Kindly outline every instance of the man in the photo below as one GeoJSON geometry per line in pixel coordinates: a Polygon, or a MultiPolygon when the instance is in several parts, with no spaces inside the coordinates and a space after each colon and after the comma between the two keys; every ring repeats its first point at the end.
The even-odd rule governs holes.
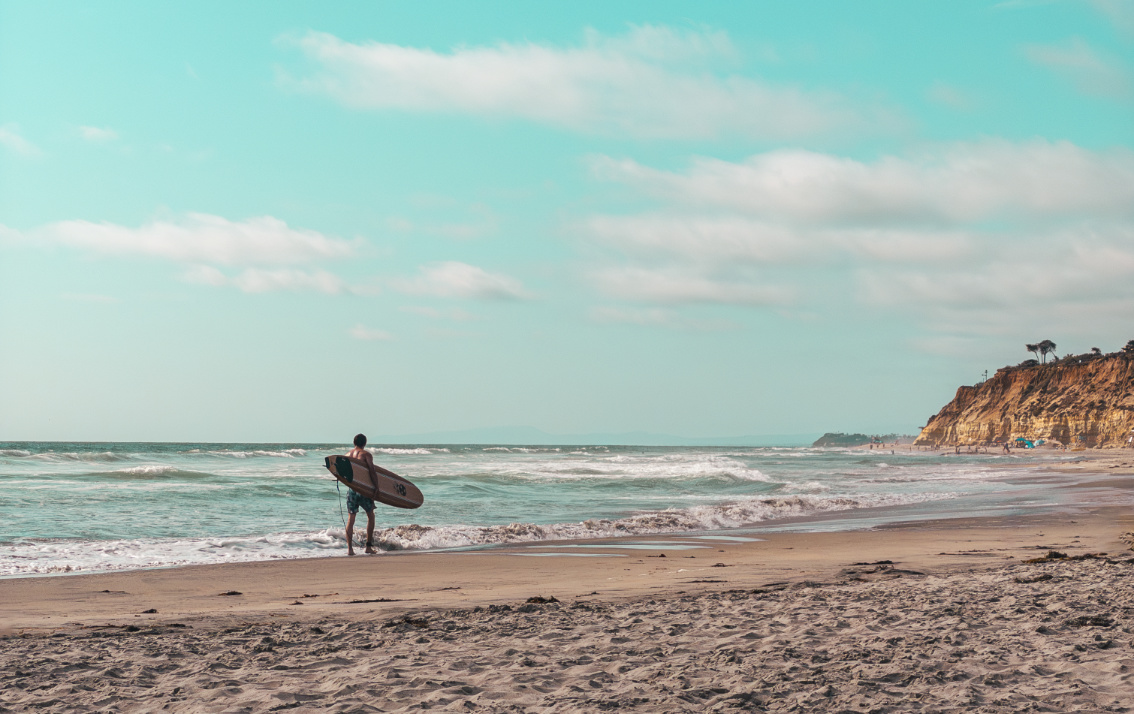
{"type": "MultiPolygon", "coordinates": [[[[372,545],[373,533],[375,524],[374,509],[374,500],[363,496],[352,489],[348,493],[347,508],[349,516],[346,528],[346,537],[348,544],[348,556],[355,555],[353,547],[353,530],[356,516],[360,507],[366,511],[368,519],[366,534],[366,542],[365,553],[370,554],[376,553],[372,545]]],[[[367,442],[366,435],[359,434],[354,437],[353,443],[355,447],[346,456],[359,460],[366,464],[371,476],[372,483],[377,483],[377,473],[374,466],[372,455],[364,448],[367,442]]]]}

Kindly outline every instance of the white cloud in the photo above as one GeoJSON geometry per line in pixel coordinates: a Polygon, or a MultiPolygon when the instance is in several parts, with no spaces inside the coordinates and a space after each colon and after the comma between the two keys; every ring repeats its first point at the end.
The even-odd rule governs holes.
{"type": "Polygon", "coordinates": [[[1029,59],[1038,64],[1045,66],[1065,78],[1084,94],[1129,100],[1134,96],[1134,78],[1128,68],[1118,60],[1099,53],[1080,38],[1074,38],[1062,45],[1029,45],[1024,50],[1029,59]]]}
{"type": "Polygon", "coordinates": [[[673,329],[700,331],[715,331],[735,329],[739,326],[733,321],[714,319],[710,320],[696,319],[684,316],[673,310],[653,308],[649,309],[629,309],[604,306],[591,309],[590,316],[593,321],[603,324],[625,324],[673,329]]]}
{"type": "Polygon", "coordinates": [[[378,42],[352,43],[326,33],[310,32],[300,38],[281,38],[281,43],[297,46],[315,66],[314,73],[300,80],[281,75],[281,82],[298,90],[329,95],[348,107],[519,118],[578,131],[651,138],[701,138],[730,135],[766,138],[798,137],[843,130],[872,130],[897,123],[887,112],[832,92],[776,84],[733,74],[713,73],[713,64],[732,63],[736,56],[724,32],[682,32],[663,27],[635,27],[624,37],[608,37],[590,31],[583,46],[563,48],[531,43],[457,48],[448,53],[378,42]]]}
{"type": "Polygon", "coordinates": [[[1134,3],[1129,0],[1090,0],[1090,4],[1110,21],[1122,32],[1128,35],[1134,35],[1134,3]]]}
{"type": "Polygon", "coordinates": [[[630,301],[675,304],[700,303],[736,304],[764,306],[789,304],[794,298],[791,290],[778,286],[761,284],[757,282],[702,275],[677,267],[654,269],[633,266],[602,269],[594,272],[592,278],[603,294],[630,301]]]}
{"type": "Polygon", "coordinates": [[[977,102],[971,93],[953,85],[941,82],[936,82],[927,90],[927,96],[931,101],[958,111],[970,111],[975,108],[977,102]]]}
{"type": "Polygon", "coordinates": [[[34,157],[42,154],[41,150],[34,144],[22,136],[19,125],[14,123],[8,123],[0,126],[0,146],[16,154],[27,157],[34,157]]]}
{"type": "MultiPolygon", "coordinates": [[[[737,162],[698,158],[684,171],[661,170],[603,157],[593,160],[597,177],[622,182],[639,196],[652,199],[665,208],[647,207],[628,215],[593,215],[576,224],[588,255],[587,275],[603,296],[663,307],[702,303],[744,304],[759,307],[788,304],[814,311],[833,295],[860,305],[902,313],[935,331],[959,338],[980,334],[1002,334],[1023,324],[1074,329],[1095,320],[1121,331],[1134,317],[1134,154],[1126,149],[1092,152],[1068,143],[984,140],[867,161],[805,151],[774,151],[737,162]]],[[[665,326],[667,312],[609,313],[608,319],[665,326]]]]}
{"type": "Polygon", "coordinates": [[[421,275],[415,278],[392,281],[395,287],[404,293],[449,298],[463,298],[497,300],[523,300],[531,297],[518,280],[508,276],[490,273],[479,267],[456,261],[450,261],[421,266],[421,275]]]}
{"type": "Polygon", "coordinates": [[[458,322],[467,322],[480,319],[475,315],[459,308],[448,310],[440,310],[432,307],[424,306],[403,306],[400,311],[434,320],[448,320],[458,322]]]}
{"type": "Polygon", "coordinates": [[[393,335],[387,331],[365,327],[361,324],[357,324],[348,332],[352,337],[359,340],[370,341],[388,341],[393,339],[393,335]]]}
{"type": "Polygon", "coordinates": [[[91,142],[100,143],[112,141],[118,139],[118,134],[114,130],[107,128],[102,128],[91,126],[79,126],[79,132],[83,139],[91,142]]]}
{"type": "Polygon", "coordinates": [[[259,293],[283,291],[304,292],[318,292],[326,294],[338,294],[351,291],[341,278],[323,270],[309,271],[287,268],[270,269],[258,268],[249,268],[231,276],[212,266],[195,266],[186,271],[181,278],[187,282],[215,286],[232,286],[246,293],[259,293]]]}
{"type": "Polygon", "coordinates": [[[268,216],[233,221],[214,215],[191,213],[180,221],[157,221],[135,228],[107,222],[95,223],[81,220],[61,221],[33,231],[34,237],[98,253],[148,256],[180,262],[230,266],[299,264],[320,260],[350,257],[355,253],[358,243],[325,236],[314,231],[289,227],[284,221],[268,216]]]}
{"type": "Polygon", "coordinates": [[[868,304],[923,315],[933,326],[945,331],[993,333],[1023,324],[1062,324],[1065,330],[1085,321],[1100,326],[1106,321],[1119,331],[1134,318],[1134,223],[1126,222],[1087,223],[1042,233],[1000,235],[1000,241],[989,243],[980,258],[961,266],[925,265],[899,271],[886,271],[864,266],[859,274],[860,297],[868,304]]]}
{"type": "Polygon", "coordinates": [[[624,183],[645,194],[692,206],[731,209],[784,221],[881,223],[938,221],[963,222],[1002,217],[1134,213],[1134,152],[1122,148],[1094,152],[1067,142],[1034,141],[1019,143],[992,139],[933,148],[912,157],[886,156],[870,162],[803,150],[779,150],[757,155],[739,163],[707,158],[696,158],[684,173],[651,169],[633,161],[599,157],[591,161],[597,177],[624,183]]]}
{"type": "Polygon", "coordinates": [[[483,203],[463,204],[454,200],[441,197],[417,197],[411,202],[428,214],[429,218],[422,220],[415,220],[402,216],[392,217],[386,221],[390,229],[400,233],[433,235],[455,240],[469,240],[481,238],[496,233],[499,227],[499,219],[494,211],[483,203]],[[437,217],[447,214],[454,220],[442,220],[437,217]]]}
{"type": "Polygon", "coordinates": [[[675,214],[646,213],[632,216],[594,216],[583,227],[591,237],[636,259],[655,262],[677,259],[688,265],[776,264],[797,263],[815,264],[843,260],[849,255],[887,262],[920,262],[928,260],[957,260],[970,255],[973,249],[972,235],[958,230],[894,228],[798,226],[764,219],[733,215],[675,214]]]}

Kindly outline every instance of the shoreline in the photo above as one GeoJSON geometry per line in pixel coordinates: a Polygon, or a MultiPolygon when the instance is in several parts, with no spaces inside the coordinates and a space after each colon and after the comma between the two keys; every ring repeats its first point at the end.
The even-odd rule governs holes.
{"type": "MultiPolygon", "coordinates": [[[[590,540],[531,542],[479,550],[390,552],[375,556],[279,560],[0,580],[0,712],[40,708],[69,710],[350,711],[584,711],[633,708],[644,712],[854,710],[1131,711],[1129,671],[1134,668],[1134,507],[1087,501],[1049,512],[888,522],[856,530],[816,531],[817,524],[590,540]],[[1044,559],[1051,550],[1068,558],[1044,559]]],[[[1107,478],[1106,488],[1131,489],[1129,463],[1094,459],[1065,464],[1040,464],[1027,481],[1048,489],[1047,467],[1107,478]]]]}
{"type": "Polygon", "coordinates": [[[1134,508],[1115,506],[1056,513],[899,521],[853,530],[807,530],[808,522],[698,533],[663,534],[568,541],[538,541],[479,549],[387,552],[372,556],[306,558],[195,565],[46,577],[40,576],[0,579],[0,636],[31,630],[71,630],[97,625],[163,624],[175,620],[207,626],[247,617],[311,618],[344,616],[358,612],[385,613],[424,607],[476,607],[552,595],[562,600],[590,593],[606,598],[642,597],[652,591],[703,590],[705,584],[754,588],[772,583],[828,578],[854,562],[889,560],[919,570],[946,573],[982,565],[1024,560],[1040,551],[1057,550],[1073,555],[1101,552],[1120,553],[1129,547],[1119,537],[1134,530],[1134,508]]]}
{"type": "Polygon", "coordinates": [[[669,537],[644,552],[596,542],[614,554],[604,557],[526,557],[511,553],[415,553],[404,556],[213,565],[153,571],[12,580],[0,583],[0,621],[13,623],[0,637],[0,711],[48,710],[393,711],[563,712],[631,709],[644,712],[797,711],[1131,711],[1128,673],[1134,662],[1134,556],[1119,536],[1134,529],[1131,509],[1101,508],[1084,514],[903,524],[852,533],[774,533],[759,541],[713,541],[709,549],[676,550],[682,538],[669,537]],[[1043,560],[1055,548],[1071,558],[1043,560]]]}

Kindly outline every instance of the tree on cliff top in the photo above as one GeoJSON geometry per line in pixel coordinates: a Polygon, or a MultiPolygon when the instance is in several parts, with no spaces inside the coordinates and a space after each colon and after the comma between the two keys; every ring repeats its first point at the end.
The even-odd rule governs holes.
{"type": "Polygon", "coordinates": [[[1129,340],[1123,348],[1123,352],[1130,354],[1134,354],[1134,340],[1129,340]]]}
{"type": "Polygon", "coordinates": [[[1049,339],[1045,339],[1037,345],[1043,361],[1045,363],[1047,354],[1054,354],[1057,345],[1049,339]]]}
{"type": "Polygon", "coordinates": [[[1039,355],[1039,348],[1037,344],[1026,344],[1026,350],[1033,353],[1038,357],[1039,355]]]}

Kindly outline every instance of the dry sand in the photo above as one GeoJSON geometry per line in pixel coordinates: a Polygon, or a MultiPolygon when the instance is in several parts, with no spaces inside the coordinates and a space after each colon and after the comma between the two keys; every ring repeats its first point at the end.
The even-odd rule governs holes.
{"type": "MultiPolygon", "coordinates": [[[[590,711],[627,708],[645,712],[712,711],[1133,711],[1134,700],[1134,555],[1122,535],[1134,530],[1134,514],[1114,508],[1038,517],[921,523],[851,533],[766,533],[754,542],[709,541],[680,536],[629,539],[654,543],[646,549],[626,548],[626,541],[556,544],[464,553],[414,553],[178,568],[113,574],[0,580],[0,711],[321,711],[590,711]],[[1024,562],[1057,550],[1073,558],[1024,562]],[[527,603],[535,595],[558,602],[527,603]]],[[[1112,463],[1104,459],[1088,465],[1100,471],[1112,463]]],[[[1106,470],[1120,481],[1126,469],[1106,470]]]]}

